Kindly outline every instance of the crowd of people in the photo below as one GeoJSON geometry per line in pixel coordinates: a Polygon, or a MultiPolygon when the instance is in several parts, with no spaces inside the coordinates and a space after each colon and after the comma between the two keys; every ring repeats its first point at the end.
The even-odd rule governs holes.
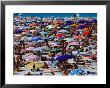
{"type": "MultiPolygon", "coordinates": [[[[50,72],[50,75],[56,75],[55,72],[59,72],[62,75],[70,75],[75,74],[74,71],[78,75],[84,75],[84,70],[79,68],[81,64],[81,66],[86,67],[86,65],[94,62],[97,63],[97,19],[93,17],[82,17],[78,16],[64,17],[56,17],[52,16],[45,18],[47,17],[29,16],[25,16],[17,15],[19,16],[14,16],[13,21],[13,40],[13,46],[14,52],[13,50],[14,56],[14,73],[19,72],[23,72],[21,71],[22,67],[27,69],[27,73],[24,75],[33,75],[32,72],[35,71],[37,72],[42,71],[39,75],[45,75],[44,72],[50,72]]],[[[91,75],[91,72],[87,71],[86,75],[90,73],[91,75]]]]}

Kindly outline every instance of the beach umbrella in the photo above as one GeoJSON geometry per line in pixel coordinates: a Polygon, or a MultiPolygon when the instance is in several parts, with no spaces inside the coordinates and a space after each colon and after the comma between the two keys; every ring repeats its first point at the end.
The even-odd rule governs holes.
{"type": "Polygon", "coordinates": [[[41,47],[45,50],[49,50],[50,48],[47,46],[43,46],[41,47]]]}
{"type": "Polygon", "coordinates": [[[65,38],[64,40],[68,41],[66,42],[71,42],[75,40],[72,38],[65,38]]]}
{"type": "Polygon", "coordinates": [[[71,27],[69,25],[65,25],[64,28],[66,29],[71,27]]]}
{"type": "Polygon", "coordinates": [[[48,35],[48,32],[46,32],[42,31],[41,33],[40,31],[41,35],[48,35]]]}
{"type": "Polygon", "coordinates": [[[21,53],[26,52],[26,49],[23,49],[19,52],[21,53]]]}
{"type": "Polygon", "coordinates": [[[77,20],[77,23],[83,23],[87,22],[83,19],[79,19],[81,20],[77,20]]]}
{"type": "Polygon", "coordinates": [[[38,30],[30,30],[30,32],[34,33],[35,32],[38,30]]]}
{"type": "Polygon", "coordinates": [[[21,41],[26,40],[26,36],[22,37],[21,37],[20,41],[21,39],[21,41]]]}
{"type": "Polygon", "coordinates": [[[84,71],[80,69],[75,69],[71,71],[68,75],[72,76],[76,75],[80,75],[83,74],[84,71]]]}
{"type": "Polygon", "coordinates": [[[24,59],[29,62],[31,61],[34,62],[41,60],[41,58],[39,56],[35,55],[30,55],[24,59]]]}
{"type": "Polygon", "coordinates": [[[70,26],[77,27],[77,24],[70,24],[72,25],[70,26]]]}
{"type": "Polygon", "coordinates": [[[42,37],[32,37],[31,40],[34,41],[43,40],[42,37]]]}
{"type": "Polygon", "coordinates": [[[65,60],[73,58],[73,56],[71,55],[61,55],[63,56],[59,56],[55,59],[58,60],[65,60]]]}
{"type": "Polygon", "coordinates": [[[56,49],[55,50],[56,54],[57,53],[61,52],[61,50],[62,49],[58,48],[56,49]]]}
{"type": "Polygon", "coordinates": [[[21,58],[25,59],[29,56],[31,55],[35,55],[32,53],[27,53],[21,56],[23,57],[21,58]]]}
{"type": "Polygon", "coordinates": [[[93,19],[89,22],[93,22],[96,23],[98,21],[95,19],[93,19]]]}
{"type": "Polygon", "coordinates": [[[75,39],[83,39],[85,37],[81,36],[74,36],[75,39]]]}
{"type": "Polygon", "coordinates": [[[35,65],[35,69],[38,68],[42,68],[44,66],[44,62],[30,62],[30,63],[25,66],[25,67],[29,69],[33,69],[34,64],[35,65]]]}
{"type": "Polygon", "coordinates": [[[55,26],[53,25],[47,25],[49,26],[45,26],[49,29],[55,28],[55,26]]]}
{"type": "Polygon", "coordinates": [[[29,27],[36,26],[38,25],[35,23],[31,23],[33,24],[29,24],[29,27]]]}
{"type": "Polygon", "coordinates": [[[57,45],[57,42],[50,42],[47,44],[52,45],[57,45]]]}
{"type": "Polygon", "coordinates": [[[45,49],[42,47],[38,47],[32,50],[34,51],[38,51],[43,52],[45,49]]]}
{"type": "Polygon", "coordinates": [[[56,37],[60,37],[64,36],[64,34],[56,34],[56,37]]]}
{"type": "Polygon", "coordinates": [[[23,35],[19,34],[14,34],[15,37],[21,37],[23,35]]]}
{"type": "Polygon", "coordinates": [[[32,50],[36,47],[30,47],[25,49],[28,51],[34,51],[32,50]]]}
{"type": "Polygon", "coordinates": [[[38,61],[37,63],[36,61],[35,68],[40,68],[44,67],[44,62],[42,61],[38,61]]]}
{"type": "Polygon", "coordinates": [[[38,40],[37,43],[44,42],[46,41],[43,40],[38,40]]]}
{"type": "Polygon", "coordinates": [[[78,25],[80,26],[76,29],[84,29],[85,27],[85,25],[78,25]]]}
{"type": "Polygon", "coordinates": [[[52,35],[53,36],[49,36],[48,39],[54,39],[56,37],[52,35]]]}
{"type": "Polygon", "coordinates": [[[26,37],[26,40],[31,41],[32,39],[32,37],[26,37]]]}
{"type": "Polygon", "coordinates": [[[84,30],[83,35],[89,35],[91,33],[89,31],[85,31],[84,30]]]}
{"type": "Polygon", "coordinates": [[[89,31],[91,29],[87,28],[82,29],[85,31],[89,31]]]}
{"type": "Polygon", "coordinates": [[[73,41],[74,42],[70,42],[69,45],[79,45],[79,42],[73,41]]]}
{"type": "Polygon", "coordinates": [[[59,30],[58,33],[60,32],[61,33],[67,33],[69,31],[65,30],[59,30]]]}

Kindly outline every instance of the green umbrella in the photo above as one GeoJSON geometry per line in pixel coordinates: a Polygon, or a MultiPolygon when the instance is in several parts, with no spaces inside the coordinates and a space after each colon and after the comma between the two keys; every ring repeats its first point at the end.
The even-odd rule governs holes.
{"type": "Polygon", "coordinates": [[[55,50],[56,54],[57,53],[61,52],[61,50],[62,49],[58,48],[56,49],[55,50]]]}

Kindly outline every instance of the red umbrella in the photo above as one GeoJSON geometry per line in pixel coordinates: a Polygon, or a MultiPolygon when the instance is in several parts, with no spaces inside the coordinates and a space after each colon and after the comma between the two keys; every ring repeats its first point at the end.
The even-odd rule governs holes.
{"type": "Polygon", "coordinates": [[[84,30],[83,35],[89,35],[91,33],[89,31],[85,31],[84,30]]]}
{"type": "Polygon", "coordinates": [[[81,36],[76,36],[73,38],[78,39],[83,39],[85,37],[81,36]]]}
{"type": "Polygon", "coordinates": [[[56,37],[60,37],[64,36],[64,34],[56,34],[56,37]]]}

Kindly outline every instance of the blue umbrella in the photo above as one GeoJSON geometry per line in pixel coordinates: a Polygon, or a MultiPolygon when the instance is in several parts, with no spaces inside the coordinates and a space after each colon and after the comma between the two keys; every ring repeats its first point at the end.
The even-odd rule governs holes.
{"type": "Polygon", "coordinates": [[[95,22],[96,24],[97,20],[96,19],[92,19],[94,20],[91,20],[91,22],[95,22]]]}
{"type": "Polygon", "coordinates": [[[78,28],[78,29],[82,29],[86,27],[84,25],[80,25],[78,28]]]}
{"type": "Polygon", "coordinates": [[[32,37],[31,40],[33,41],[35,41],[44,40],[40,37],[32,37]]]}
{"type": "Polygon", "coordinates": [[[87,21],[83,20],[78,20],[77,23],[85,23],[87,21]]]}
{"type": "Polygon", "coordinates": [[[74,76],[75,75],[79,75],[83,74],[84,71],[80,69],[75,69],[71,71],[68,75],[74,76]]]}
{"type": "Polygon", "coordinates": [[[18,29],[17,29],[15,33],[17,34],[21,34],[23,31],[24,30],[18,29]]]}
{"type": "Polygon", "coordinates": [[[73,56],[71,55],[61,55],[63,56],[59,56],[55,59],[58,60],[65,60],[73,58],[73,56]]]}

